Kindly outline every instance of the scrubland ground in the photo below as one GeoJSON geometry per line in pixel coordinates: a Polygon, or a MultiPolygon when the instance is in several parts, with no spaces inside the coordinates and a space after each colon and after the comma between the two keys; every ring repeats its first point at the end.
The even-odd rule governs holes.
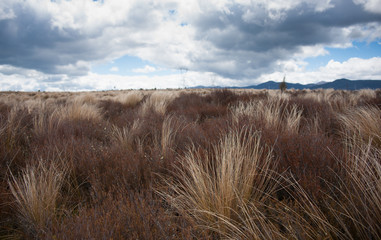
{"type": "Polygon", "coordinates": [[[314,91],[232,90],[120,91],[77,93],[0,93],[0,238],[9,239],[381,239],[381,91],[362,90],[353,92],[347,91],[319,90],[314,91]]]}

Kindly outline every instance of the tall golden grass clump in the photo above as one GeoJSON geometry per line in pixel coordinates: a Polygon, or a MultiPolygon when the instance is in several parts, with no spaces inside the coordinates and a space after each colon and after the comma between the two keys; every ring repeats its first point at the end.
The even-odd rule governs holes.
{"type": "MultiPolygon", "coordinates": [[[[275,90],[269,89],[271,90],[266,90],[270,99],[282,100],[285,101],[290,99],[290,94],[287,92],[282,92],[279,90],[275,90]]],[[[290,91],[289,89],[288,91],[290,91]]]]}
{"type": "Polygon", "coordinates": [[[334,93],[335,95],[335,90],[333,89],[321,89],[317,91],[315,90],[307,90],[306,95],[305,93],[304,98],[316,100],[316,101],[321,103],[322,102],[329,102],[333,95],[334,93]]]}
{"type": "Polygon", "coordinates": [[[95,103],[94,99],[92,99],[92,95],[79,95],[78,97],[74,98],[74,100],[61,106],[57,105],[48,104],[44,102],[34,108],[32,116],[33,116],[33,132],[38,136],[44,137],[48,136],[56,130],[61,126],[63,122],[68,121],[86,121],[90,123],[99,123],[102,119],[102,115],[99,108],[95,105],[87,102],[91,102],[95,103]]]}
{"type": "Polygon", "coordinates": [[[357,95],[359,99],[364,98],[376,98],[377,96],[377,94],[375,90],[369,89],[360,89],[356,95],[357,95]]]}
{"type": "Polygon", "coordinates": [[[297,133],[299,129],[301,118],[302,111],[295,105],[291,106],[289,110],[287,109],[288,103],[281,98],[272,98],[268,100],[253,101],[246,103],[241,102],[236,106],[231,109],[233,118],[237,123],[241,117],[246,116],[252,119],[256,122],[260,123],[262,122],[264,127],[268,129],[272,129],[275,131],[282,132],[287,131],[297,133]]]}
{"type": "Polygon", "coordinates": [[[362,102],[362,101],[367,100],[373,99],[377,98],[377,93],[375,90],[369,89],[362,89],[358,90],[349,94],[348,95],[347,100],[350,104],[350,106],[355,106],[362,102]]]}
{"type": "Polygon", "coordinates": [[[140,109],[140,112],[143,117],[153,111],[161,115],[165,115],[167,107],[170,102],[177,96],[175,93],[168,91],[155,91],[145,100],[140,109]]]}
{"type": "Polygon", "coordinates": [[[76,95],[73,100],[74,103],[81,104],[87,104],[92,105],[96,103],[97,101],[97,97],[96,99],[95,93],[79,93],[79,95],[76,95]]]}
{"type": "Polygon", "coordinates": [[[61,119],[66,119],[74,121],[77,120],[82,120],[99,122],[101,120],[102,116],[100,110],[97,106],[85,103],[84,103],[80,101],[78,102],[74,102],[65,106],[64,107],[59,109],[59,114],[61,119]]]}
{"type": "Polygon", "coordinates": [[[176,174],[178,179],[168,184],[172,190],[164,194],[177,209],[191,217],[203,228],[212,230],[228,238],[234,238],[275,239],[279,237],[276,226],[266,218],[262,209],[265,203],[269,201],[276,187],[277,178],[272,169],[274,162],[270,151],[265,152],[260,143],[260,134],[246,128],[240,131],[230,131],[213,149],[214,158],[209,154],[202,155],[194,148],[181,159],[181,166],[176,174]],[[242,216],[250,217],[251,222],[246,222],[242,216]]]}
{"type": "Polygon", "coordinates": [[[43,136],[47,132],[49,133],[54,131],[59,125],[61,120],[58,114],[58,113],[57,109],[53,109],[53,107],[45,105],[43,105],[39,110],[33,117],[33,131],[36,135],[37,136],[43,136]]]}
{"type": "MultiPolygon", "coordinates": [[[[4,117],[3,115],[0,115],[0,122],[2,130],[2,135],[0,141],[0,145],[5,148],[2,148],[9,152],[19,152],[20,150],[16,143],[24,136],[21,135],[25,133],[27,127],[24,122],[27,120],[28,111],[26,107],[21,106],[21,104],[16,104],[11,107],[8,116],[4,117]]],[[[25,139],[26,141],[29,139],[25,139]]]]}
{"type": "Polygon", "coordinates": [[[342,230],[342,239],[381,239],[381,161],[381,151],[379,147],[373,146],[371,140],[366,144],[363,139],[359,139],[358,135],[351,136],[347,135],[347,152],[348,156],[346,161],[340,161],[344,171],[344,175],[339,178],[339,184],[330,184],[331,191],[328,197],[334,202],[329,204],[331,212],[336,222],[342,230]]]}
{"type": "Polygon", "coordinates": [[[20,222],[20,224],[27,232],[36,237],[40,234],[44,234],[49,228],[57,216],[58,210],[58,204],[60,197],[60,192],[64,182],[66,171],[65,169],[58,167],[58,165],[53,162],[49,162],[42,160],[35,166],[28,165],[19,176],[14,176],[13,173],[8,181],[10,189],[15,201],[14,203],[16,208],[17,216],[20,222]]]}
{"type": "MultiPolygon", "coordinates": [[[[128,149],[129,150],[134,150],[134,146],[135,142],[139,143],[143,144],[142,143],[141,139],[136,136],[136,133],[141,126],[142,126],[142,122],[138,119],[136,119],[130,127],[126,126],[122,128],[116,127],[118,126],[113,126],[112,130],[112,134],[114,142],[116,142],[118,145],[128,149]]],[[[137,149],[141,149],[141,145],[140,147],[137,149]]]]}
{"type": "Polygon", "coordinates": [[[119,94],[114,97],[114,99],[125,105],[132,107],[136,106],[137,104],[143,100],[144,96],[144,94],[140,91],[129,91],[128,93],[124,94],[119,94]]]}
{"type": "Polygon", "coordinates": [[[161,139],[161,143],[162,155],[165,156],[169,153],[168,152],[173,150],[173,147],[177,132],[181,131],[182,127],[184,127],[184,123],[185,122],[180,119],[176,118],[172,115],[170,115],[166,117],[165,118],[162,125],[161,139]]]}
{"type": "MultiPolygon", "coordinates": [[[[357,135],[366,143],[370,141],[379,148],[381,148],[381,110],[375,107],[367,106],[363,106],[365,107],[351,108],[344,114],[337,115],[342,124],[345,137],[346,135],[350,136],[357,135]]],[[[346,136],[344,139],[348,139],[346,136]]]]}
{"type": "Polygon", "coordinates": [[[246,127],[240,130],[232,130],[215,146],[208,152],[193,148],[181,159],[180,166],[175,174],[175,179],[167,182],[170,191],[160,192],[170,203],[176,209],[181,213],[191,218],[203,229],[210,230],[224,239],[307,239],[324,238],[328,239],[338,231],[330,224],[324,215],[295,179],[283,176],[275,171],[277,163],[272,154],[272,149],[261,145],[261,134],[246,127]],[[290,189],[290,185],[293,190],[289,192],[293,197],[292,202],[283,202],[276,197],[277,191],[281,189],[290,189]]]}

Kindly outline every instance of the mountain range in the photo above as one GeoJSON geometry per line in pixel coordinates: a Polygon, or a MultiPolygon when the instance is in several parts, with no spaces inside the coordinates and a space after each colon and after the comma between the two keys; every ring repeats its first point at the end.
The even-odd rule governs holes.
{"type": "MultiPolygon", "coordinates": [[[[348,90],[371,89],[376,89],[381,88],[381,80],[354,80],[342,79],[338,79],[332,82],[320,82],[312,84],[286,83],[288,89],[326,89],[331,88],[337,90],[348,90]]],[[[227,87],[228,88],[252,89],[279,89],[280,82],[270,81],[256,85],[252,85],[244,87],[227,87]]],[[[194,87],[195,88],[225,88],[225,87],[213,86],[214,87],[200,86],[194,87]]]]}

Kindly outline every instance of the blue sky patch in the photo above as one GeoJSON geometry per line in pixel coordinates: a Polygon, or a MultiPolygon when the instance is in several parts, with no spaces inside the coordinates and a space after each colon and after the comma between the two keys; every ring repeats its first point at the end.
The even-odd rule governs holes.
{"type": "Polygon", "coordinates": [[[309,63],[306,67],[306,70],[313,71],[318,69],[318,68],[326,66],[329,61],[332,60],[342,62],[349,60],[351,58],[358,58],[369,59],[375,57],[381,57],[381,45],[375,41],[370,43],[364,42],[353,42],[352,45],[354,46],[347,48],[328,48],[330,47],[324,48],[330,53],[323,56],[311,57],[304,60],[309,63]]]}

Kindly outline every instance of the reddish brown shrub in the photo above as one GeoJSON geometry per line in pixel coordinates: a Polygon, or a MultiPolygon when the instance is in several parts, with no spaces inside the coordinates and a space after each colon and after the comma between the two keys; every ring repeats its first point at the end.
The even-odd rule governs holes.
{"type": "Polygon", "coordinates": [[[275,132],[265,131],[263,133],[263,138],[267,140],[267,144],[274,147],[274,156],[279,159],[279,172],[289,172],[300,184],[306,192],[314,196],[321,196],[321,190],[327,190],[323,179],[330,181],[335,181],[336,177],[335,172],[339,171],[336,159],[337,156],[342,156],[341,143],[329,137],[320,134],[320,135],[304,133],[300,134],[285,134],[279,135],[275,132]]]}
{"type": "Polygon", "coordinates": [[[209,95],[203,96],[193,93],[182,93],[179,97],[175,99],[169,104],[167,109],[168,113],[170,113],[183,116],[191,121],[204,121],[205,119],[219,117],[223,116],[227,114],[227,105],[220,104],[221,101],[223,101],[223,95],[229,98],[233,98],[229,91],[225,92],[218,93],[214,96],[209,95]]]}
{"type": "Polygon", "coordinates": [[[96,201],[91,207],[79,209],[78,214],[69,216],[55,226],[50,234],[47,238],[68,239],[188,239],[201,238],[206,239],[202,233],[197,233],[194,229],[194,225],[189,221],[178,216],[169,215],[163,207],[161,201],[155,198],[151,192],[144,192],[140,193],[130,192],[124,192],[115,197],[107,195],[102,199],[96,201]]]}
{"type": "Polygon", "coordinates": [[[108,100],[103,100],[99,102],[99,106],[102,110],[104,117],[108,122],[120,127],[122,127],[132,123],[135,118],[136,120],[137,114],[137,110],[140,105],[140,103],[137,104],[132,106],[128,104],[124,104],[118,101],[108,100]]]}

